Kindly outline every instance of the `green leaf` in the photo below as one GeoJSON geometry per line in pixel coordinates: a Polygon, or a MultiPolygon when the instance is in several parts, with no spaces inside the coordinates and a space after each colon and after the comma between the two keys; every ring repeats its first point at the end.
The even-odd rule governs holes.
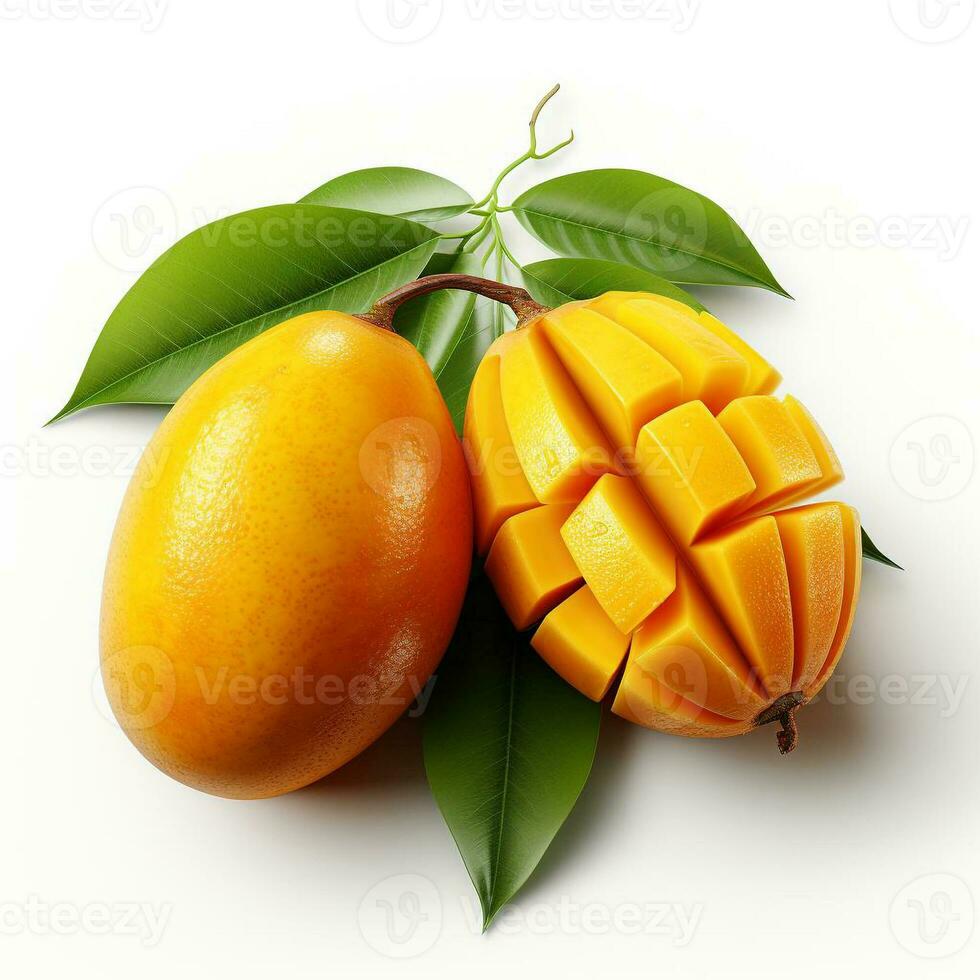
{"type": "Polygon", "coordinates": [[[600,259],[556,258],[533,263],[520,269],[525,286],[539,302],[554,307],[571,301],[591,299],[608,291],[618,290],[654,293],[679,301],[700,312],[706,309],[698,300],[686,291],[649,271],[600,259]]]}
{"type": "Polygon", "coordinates": [[[606,259],[651,271],[675,283],[757,286],[787,296],[743,231],[721,207],[698,193],[660,177],[640,171],[606,168],[553,178],[526,191],[512,205],[514,213],[527,230],[562,256],[606,259]]]}
{"type": "Polygon", "coordinates": [[[440,239],[429,228],[400,218],[314,205],[289,204],[262,208],[221,219],[189,234],[158,259],[124,296],[101,332],[74,392],[55,420],[90,406],[113,403],[172,404],[197,377],[224,355],[269,328],[296,315],[316,310],[365,311],[381,294],[418,276],[440,239]]]}
{"type": "Polygon", "coordinates": [[[495,337],[494,328],[494,309],[500,305],[484,297],[477,297],[469,317],[460,331],[459,343],[437,378],[438,383],[457,430],[461,434],[470,387],[477,368],[495,337]]]}
{"type": "MultiPolygon", "coordinates": [[[[417,347],[429,363],[458,430],[461,434],[468,393],[475,372],[493,338],[492,309],[498,304],[469,292],[457,290],[442,290],[406,303],[397,313],[394,323],[397,330],[417,347]]],[[[473,255],[437,253],[432,256],[422,274],[426,275],[453,272],[480,276],[482,271],[480,260],[473,255]]]]}
{"type": "Polygon", "coordinates": [[[454,837],[482,904],[485,928],[528,879],[575,804],[592,768],[602,708],[571,688],[540,659],[524,637],[513,630],[484,576],[474,578],[454,641],[441,668],[425,720],[423,741],[426,771],[433,794],[454,837]]]}
{"type": "Polygon", "coordinates": [[[452,217],[467,211],[474,203],[470,195],[456,184],[442,177],[417,169],[401,167],[375,167],[352,172],[332,179],[305,196],[300,202],[361,210],[409,218],[418,222],[427,223],[452,217]]]}
{"type": "Polygon", "coordinates": [[[886,556],[875,544],[864,528],[862,527],[861,531],[862,537],[862,549],[864,558],[878,562],[892,568],[904,571],[904,568],[886,556]]]}

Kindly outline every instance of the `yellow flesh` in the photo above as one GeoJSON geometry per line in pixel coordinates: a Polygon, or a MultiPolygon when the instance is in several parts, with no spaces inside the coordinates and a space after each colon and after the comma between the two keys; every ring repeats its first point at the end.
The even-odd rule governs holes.
{"type": "Polygon", "coordinates": [[[713,736],[739,735],[778,696],[801,689],[808,698],[823,685],[841,655],[853,618],[860,585],[860,523],[852,508],[835,502],[785,509],[843,479],[840,463],[816,422],[796,399],[771,397],[780,375],[719,320],[661,296],[619,292],[563,307],[498,340],[474,382],[467,415],[466,448],[472,459],[474,441],[492,444],[496,456],[519,461],[507,473],[477,472],[474,483],[478,545],[502,602],[520,630],[539,624],[531,643],[557,672],[590,698],[602,699],[622,670],[612,710],[642,724],[679,734],[713,736]]]}

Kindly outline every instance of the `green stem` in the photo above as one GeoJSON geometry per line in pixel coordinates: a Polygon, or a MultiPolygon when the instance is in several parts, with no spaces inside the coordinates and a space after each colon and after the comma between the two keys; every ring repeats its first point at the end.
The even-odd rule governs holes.
{"type": "Polygon", "coordinates": [[[474,235],[464,246],[462,250],[467,253],[475,252],[491,232],[493,227],[489,216],[475,231],[474,235]]]}
{"type": "MultiPolygon", "coordinates": [[[[529,160],[544,160],[570,144],[574,139],[574,131],[563,141],[544,151],[538,151],[536,126],[541,112],[547,104],[559,91],[560,86],[556,84],[535,106],[529,121],[529,143],[527,151],[509,164],[498,174],[486,196],[471,207],[467,213],[482,217],[480,223],[470,230],[461,233],[440,235],[441,240],[459,240],[461,253],[476,254],[486,240],[490,239],[489,247],[481,258],[481,269],[485,270],[491,260],[495,260],[496,279],[503,282],[505,263],[509,262],[517,272],[522,267],[506,244],[498,217],[499,213],[513,211],[513,207],[500,205],[498,196],[501,185],[508,176],[529,160]]],[[[494,332],[497,337],[503,332],[504,323],[502,307],[494,310],[494,332]]]]}
{"type": "Polygon", "coordinates": [[[495,238],[502,253],[516,269],[520,269],[520,263],[514,256],[506,245],[499,220],[498,220],[495,214],[491,219],[495,238]]]}
{"type": "Polygon", "coordinates": [[[509,174],[529,160],[544,160],[570,144],[574,139],[574,130],[568,138],[543,152],[538,152],[536,127],[539,116],[544,107],[559,91],[560,85],[556,84],[539,102],[532,113],[529,124],[529,148],[525,153],[510,163],[499,173],[487,195],[475,204],[471,210],[481,209],[489,205],[492,213],[498,206],[497,198],[500,186],[509,174]]]}

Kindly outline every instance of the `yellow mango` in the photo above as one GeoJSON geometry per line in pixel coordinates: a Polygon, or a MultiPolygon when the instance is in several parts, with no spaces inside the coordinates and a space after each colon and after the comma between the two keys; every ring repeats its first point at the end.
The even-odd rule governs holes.
{"type": "Polygon", "coordinates": [[[499,522],[507,507],[524,508],[530,497],[523,487],[508,496],[498,475],[474,475],[477,523],[489,539],[500,525],[486,565],[506,609],[519,629],[538,624],[532,644],[554,669],[589,698],[600,699],[613,689],[613,712],[659,731],[698,737],[728,737],[779,720],[782,752],[795,746],[794,713],[820,690],[839,660],[851,628],[860,588],[860,525],[854,510],[840,503],[802,504],[843,477],[840,461],[816,422],[796,399],[772,397],[780,376],[769,363],[724,324],[673,299],[646,293],[609,292],[600,297],[529,315],[517,330],[498,341],[500,404],[493,398],[494,371],[479,375],[480,393],[469,401],[471,431],[509,431],[531,495],[555,510],[530,509],[499,522]]]}
{"type": "Polygon", "coordinates": [[[435,381],[420,354],[403,338],[345,313],[317,312],[283,322],[237,349],[202,375],[180,398],[151,441],[127,492],[113,538],[105,578],[101,624],[101,669],[111,705],[127,735],[152,764],[190,786],[221,796],[239,798],[271,797],[306,785],[342,765],[384,732],[420,692],[451,638],[469,578],[472,542],[468,475],[460,444],[435,381]]]}

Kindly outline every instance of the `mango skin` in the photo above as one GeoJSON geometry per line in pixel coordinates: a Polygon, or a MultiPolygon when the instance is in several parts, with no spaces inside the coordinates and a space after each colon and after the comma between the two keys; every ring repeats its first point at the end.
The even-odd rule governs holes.
{"type": "Polygon", "coordinates": [[[389,727],[425,685],[450,641],[467,585],[472,555],[472,520],[468,475],[459,440],[427,363],[405,339],[345,314],[318,311],[272,327],[216,364],[185,392],[152,439],[127,492],[113,537],[105,579],[101,623],[101,668],[110,703],[127,736],[150,762],[180,782],[218,796],[247,799],[277,796],[316,781],[354,757],[389,727]]]}

